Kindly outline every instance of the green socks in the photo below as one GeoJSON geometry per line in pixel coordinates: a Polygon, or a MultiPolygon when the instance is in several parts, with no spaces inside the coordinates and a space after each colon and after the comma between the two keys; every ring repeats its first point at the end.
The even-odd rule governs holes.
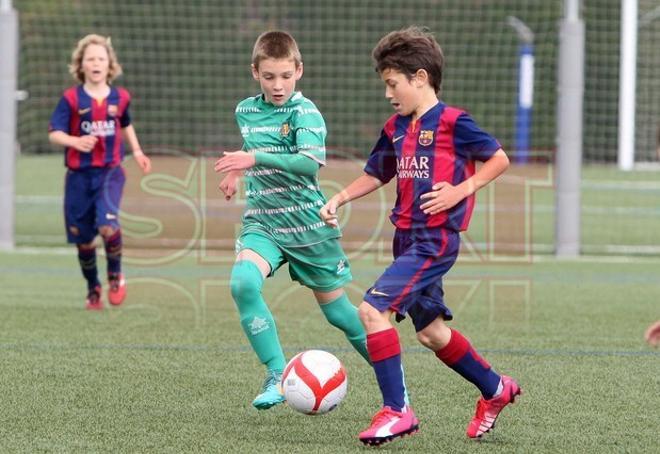
{"type": "MultiPolygon", "coordinates": [[[[232,296],[237,306],[242,327],[253,349],[261,362],[270,370],[281,372],[284,368],[286,361],[280,344],[274,319],[262,296],[261,291],[264,280],[256,264],[248,260],[243,260],[236,263],[232,270],[230,285],[232,296]]],[[[329,323],[343,331],[349,341],[357,351],[366,361],[370,363],[366,345],[366,334],[359,318],[357,308],[351,304],[345,293],[331,302],[320,305],[322,311],[329,323]]]]}
{"type": "Polygon", "coordinates": [[[230,285],[232,296],[237,306],[242,327],[253,349],[261,362],[270,370],[282,372],[286,362],[279,340],[274,320],[270,311],[263,299],[261,291],[264,280],[257,265],[248,260],[243,260],[236,263],[232,270],[230,285]]]}
{"type": "Polygon", "coordinates": [[[329,323],[343,331],[349,341],[361,356],[368,362],[370,362],[366,344],[366,334],[363,326],[359,318],[357,308],[351,304],[344,292],[340,297],[328,303],[320,304],[321,309],[329,323]]]}

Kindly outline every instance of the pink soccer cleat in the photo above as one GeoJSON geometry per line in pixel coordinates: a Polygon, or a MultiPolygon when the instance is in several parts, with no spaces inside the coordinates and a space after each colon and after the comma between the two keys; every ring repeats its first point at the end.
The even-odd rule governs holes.
{"type": "Polygon", "coordinates": [[[510,377],[503,375],[501,377],[503,388],[500,395],[491,399],[487,400],[482,397],[478,400],[475,415],[468,425],[466,433],[469,438],[476,439],[480,437],[494,428],[496,419],[505,406],[515,401],[516,396],[520,395],[522,391],[518,384],[510,377]]]}
{"type": "Polygon", "coordinates": [[[97,285],[94,289],[90,290],[86,298],[85,305],[86,310],[103,310],[103,305],[101,297],[102,289],[100,285],[97,285]]]}
{"type": "Polygon", "coordinates": [[[126,296],[126,282],[123,274],[120,273],[109,276],[109,283],[108,298],[111,305],[117,306],[122,304],[126,296]]]}
{"type": "Polygon", "coordinates": [[[359,434],[359,438],[365,445],[378,446],[384,443],[392,441],[396,438],[415,433],[419,428],[419,422],[412,409],[408,406],[401,412],[394,411],[389,406],[385,406],[379,411],[373,417],[369,428],[359,434]]]}

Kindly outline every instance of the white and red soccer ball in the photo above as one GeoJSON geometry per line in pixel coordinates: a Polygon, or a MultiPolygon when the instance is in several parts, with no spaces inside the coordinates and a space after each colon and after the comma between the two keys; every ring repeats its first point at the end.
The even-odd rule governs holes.
{"type": "Polygon", "coordinates": [[[284,370],[281,383],[283,393],[288,405],[298,411],[310,415],[324,414],[336,408],[346,395],[347,389],[347,377],[345,369],[339,360],[333,354],[320,350],[308,350],[298,354],[291,359],[284,370]]]}

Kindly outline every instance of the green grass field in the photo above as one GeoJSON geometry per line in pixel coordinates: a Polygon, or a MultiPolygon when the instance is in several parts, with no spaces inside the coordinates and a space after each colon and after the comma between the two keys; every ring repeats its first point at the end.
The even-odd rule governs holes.
{"type": "MultiPolygon", "coordinates": [[[[278,322],[281,339],[288,357],[305,348],[321,348],[334,352],[345,364],[350,379],[347,398],[335,412],[319,417],[302,416],[284,405],[261,413],[249,405],[261,383],[263,372],[241,331],[228,288],[231,252],[221,250],[211,259],[196,251],[166,260],[136,260],[132,250],[126,251],[125,270],[129,279],[129,296],[124,306],[90,314],[83,309],[84,286],[72,247],[37,247],[25,240],[16,251],[0,254],[0,452],[142,452],[165,453],[194,452],[263,452],[314,453],[363,452],[356,436],[380,405],[380,395],[372,372],[337,331],[327,325],[308,291],[289,281],[286,267],[266,283],[265,295],[278,322]]],[[[523,262],[459,260],[446,279],[447,299],[456,316],[451,325],[463,331],[497,370],[517,377],[525,393],[517,403],[504,411],[493,436],[480,443],[469,442],[463,433],[474,409],[478,392],[416,343],[410,321],[400,324],[408,386],[421,427],[419,434],[380,448],[389,452],[658,452],[660,411],[660,353],[644,344],[643,331],[660,316],[659,257],[617,256],[564,261],[541,255],[523,262]]],[[[49,157],[19,160],[18,195],[56,196],[61,190],[62,163],[49,157]]],[[[354,303],[387,264],[386,258],[366,252],[351,259],[355,280],[349,291],[354,303]]],[[[62,236],[61,206],[54,203],[41,210],[19,212],[18,222],[62,236]]]]}

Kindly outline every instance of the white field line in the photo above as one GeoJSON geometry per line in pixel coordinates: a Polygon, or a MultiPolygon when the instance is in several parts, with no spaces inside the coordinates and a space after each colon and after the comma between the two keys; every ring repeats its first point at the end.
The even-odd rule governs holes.
{"type": "MultiPolygon", "coordinates": [[[[601,206],[583,205],[582,210],[583,214],[596,215],[633,215],[643,217],[660,217],[660,205],[656,207],[635,207],[613,206],[605,207],[601,206]]],[[[19,206],[39,205],[58,206],[62,204],[62,198],[55,196],[16,196],[16,202],[19,206]]],[[[521,206],[507,206],[499,205],[492,207],[487,207],[483,204],[476,203],[475,212],[519,213],[525,208],[521,206]]],[[[207,200],[205,204],[207,209],[219,210],[225,214],[228,208],[244,207],[245,202],[233,203],[229,205],[223,200],[207,200]]],[[[373,202],[355,201],[354,205],[359,206],[361,210],[370,210],[381,211],[381,203],[373,202]]],[[[555,205],[535,203],[532,208],[534,213],[552,213],[556,210],[555,205]]],[[[152,208],[162,207],[170,207],[170,201],[160,198],[155,198],[147,203],[152,208]]],[[[130,205],[130,201],[124,201],[124,205],[130,205]]],[[[389,211],[389,205],[383,208],[389,211]]]]}
{"type": "MultiPolygon", "coordinates": [[[[532,262],[544,263],[553,262],[577,263],[638,264],[660,264],[660,247],[650,250],[646,250],[642,247],[620,246],[621,250],[617,251],[615,246],[599,248],[575,258],[557,258],[552,254],[553,246],[544,244],[537,244],[532,246],[533,253],[532,262]],[[657,254],[655,255],[609,255],[608,254],[624,254],[657,254]],[[595,255],[604,251],[605,255],[595,255]]],[[[11,251],[2,251],[0,255],[33,255],[66,256],[74,254],[74,247],[58,247],[20,246],[11,251]]],[[[498,262],[506,264],[506,255],[498,255],[498,262]]],[[[361,246],[359,245],[344,244],[347,250],[351,250],[351,246],[361,246]]],[[[198,249],[192,249],[189,254],[193,256],[198,249]]],[[[519,262],[519,257],[515,256],[511,259],[519,262]]],[[[166,251],[168,248],[159,248],[160,251],[166,251]]],[[[103,250],[99,250],[102,257],[103,250]]],[[[179,250],[174,247],[173,251],[179,250]]]]}

